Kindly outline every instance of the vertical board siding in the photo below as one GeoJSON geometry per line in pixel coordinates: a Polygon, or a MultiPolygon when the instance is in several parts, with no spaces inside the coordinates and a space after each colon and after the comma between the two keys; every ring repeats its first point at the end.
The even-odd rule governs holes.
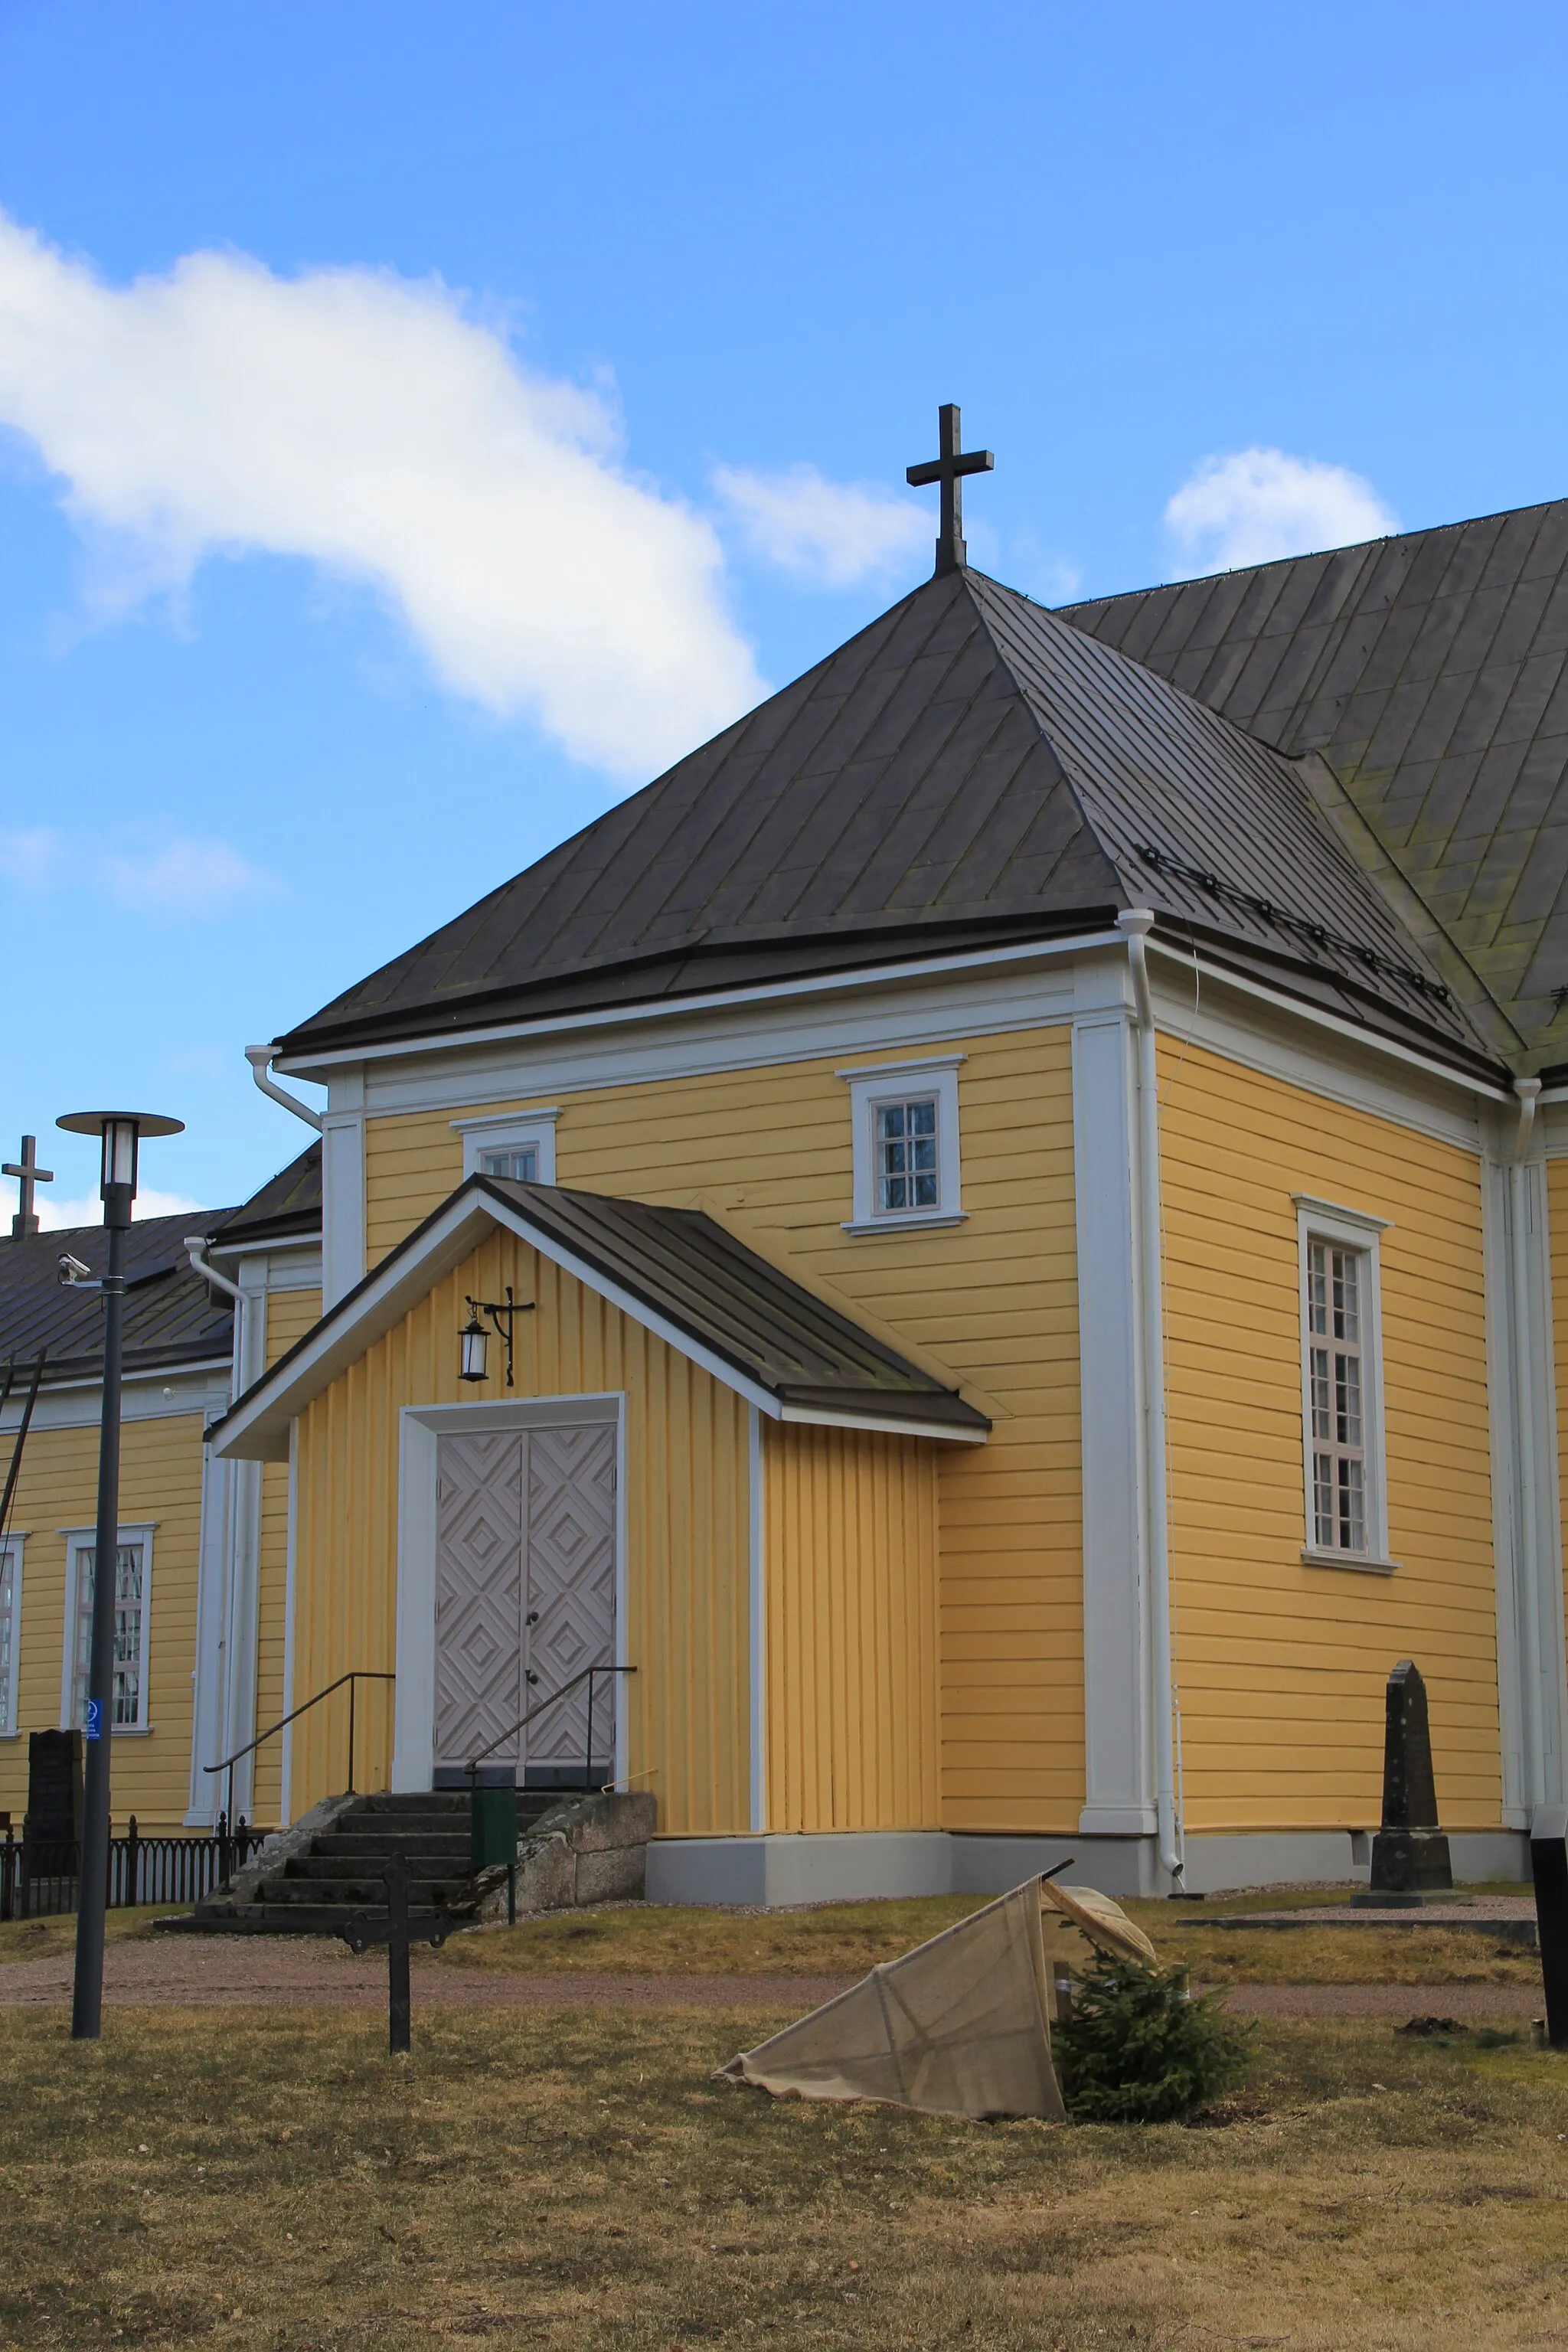
{"type": "Polygon", "coordinates": [[[1161,1044],[1162,1146],[1173,1612],[1188,1829],[1375,1827],[1380,1816],[1384,1677],[1399,1658],[1415,1657],[1428,1685],[1438,1796],[1447,1827],[1495,1826],[1500,1789],[1479,1165],[1476,1155],[1238,1066],[1193,1045],[1161,1044]],[[1391,1220],[1380,1241],[1390,1550],[1396,1575],[1306,1567],[1298,1220],[1292,1192],[1306,1193],[1391,1220]]]}
{"type": "MultiPolygon", "coordinates": [[[[123,1423],[120,1497],[121,1524],[152,1523],[148,1732],[115,1737],[111,1762],[111,1806],[117,1831],[132,1811],[149,1835],[181,1829],[189,1801],[204,1415],[181,1414],[123,1423]]],[[[96,1422],[86,1427],[33,1430],[27,1441],[10,1520],[13,1533],[26,1532],[17,1691],[18,1738],[0,1739],[0,1809],[11,1811],[18,1834],[27,1800],[27,1732],[59,1727],[65,1637],[66,1538],[61,1528],[89,1528],[95,1523],[100,1432],[96,1422]]]]}
{"type": "MultiPolygon", "coordinates": [[[[288,1549],[289,1469],[285,1464],[263,1465],[258,1581],[257,1728],[258,1732],[278,1722],[286,1711],[284,1695],[288,1549]]],[[[269,1369],[321,1318],[321,1293],[319,1288],[270,1291],[267,1303],[266,1362],[269,1369]]],[[[268,1825],[279,1822],[281,1804],[282,1741],[275,1738],[257,1752],[253,1804],[256,1822],[268,1825]]]]}
{"type": "MultiPolygon", "coordinates": [[[[977,1038],[959,1037],[927,1050],[964,1054],[959,1079],[965,1224],[952,1229],[854,1237],[842,1230],[852,1211],[850,1091],[835,1068],[877,1058],[865,1054],[565,1095],[556,1131],[557,1175],[563,1185],[708,1210],[769,1260],[947,1379],[961,1381],[996,1424],[985,1446],[940,1448],[941,1538],[939,1606],[942,1825],[963,1830],[1075,1831],[1083,1800],[1082,1558],[1076,1233],[1073,1183],[1070,1031],[1066,1024],[977,1038]]],[[[373,1263],[461,1181],[461,1142],[446,1110],[367,1120],[368,1232],[373,1263]]],[[[537,1096],[467,1109],[474,1117],[511,1112],[537,1096]]]]}
{"type": "Polygon", "coordinates": [[[767,1611],[768,1829],[793,1832],[935,1828],[941,1816],[938,1655],[938,1448],[929,1442],[771,1423],[764,1423],[764,1568],[767,1611]]]}
{"type": "MultiPolygon", "coordinates": [[[[744,1831],[749,1817],[749,1474],[745,1405],[734,1394],[512,1236],[496,1234],[311,1403],[299,1423],[294,1696],[296,1706],[353,1667],[395,1668],[399,1414],[403,1406],[621,1392],[627,1396],[624,1482],[626,1608],[621,1654],[638,1672],[622,1681],[630,1783],[658,1797],[660,1832],[696,1835],[744,1831]],[[467,1318],[464,1295],[498,1297],[508,1282],[537,1310],[518,1319],[514,1389],[504,1388],[504,1350],[491,1342],[489,1379],[480,1387],[458,1382],[457,1333],[467,1318]]],[[[348,1717],[344,1693],[295,1726],[292,1816],[343,1784],[348,1717]]],[[[393,1745],[391,1697],[363,1692],[356,1786],[386,1786],[393,1745]]]]}

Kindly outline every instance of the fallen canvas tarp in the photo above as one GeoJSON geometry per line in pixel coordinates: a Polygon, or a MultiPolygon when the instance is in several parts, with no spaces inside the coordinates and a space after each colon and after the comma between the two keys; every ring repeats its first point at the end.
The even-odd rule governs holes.
{"type": "Polygon", "coordinates": [[[1067,1890],[1033,1879],[893,1962],[877,1966],[862,1982],[721,2070],[727,2077],[778,2094],[828,2100],[871,2099],[931,2112],[968,2116],[1064,2117],[1064,2109],[1051,2056],[1049,2021],[1057,2008],[1052,1965],[1082,1965],[1093,1942],[1101,1948],[1153,1958],[1152,1947],[1109,1899],[1086,1889],[1067,1890]],[[1049,1906],[1050,1955],[1041,1915],[1049,1906]]]}

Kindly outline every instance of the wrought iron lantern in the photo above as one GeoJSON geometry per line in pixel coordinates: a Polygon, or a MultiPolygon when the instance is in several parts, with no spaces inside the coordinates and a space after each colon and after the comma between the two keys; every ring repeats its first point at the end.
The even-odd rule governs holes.
{"type": "Polygon", "coordinates": [[[468,1382],[482,1382],[487,1377],[488,1335],[475,1312],[459,1334],[460,1360],[458,1379],[468,1382]]]}

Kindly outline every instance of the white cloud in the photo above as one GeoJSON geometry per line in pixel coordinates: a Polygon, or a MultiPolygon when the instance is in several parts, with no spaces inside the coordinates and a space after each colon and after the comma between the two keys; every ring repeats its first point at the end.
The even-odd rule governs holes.
{"type": "Polygon", "coordinates": [[[1397,518],[1364,478],[1341,467],[1290,456],[1278,449],[1254,448],[1205,460],[1166,505],[1164,520],[1190,560],[1183,576],[1254,565],[1297,554],[1352,544],[1397,530],[1397,518]]]}
{"type": "Polygon", "coordinates": [[[239,898],[277,888],[274,879],[226,843],[212,839],[183,838],[142,855],[110,855],[102,863],[108,890],[121,904],[133,910],[164,916],[219,914],[239,898]]]}
{"type": "Polygon", "coordinates": [[[830,482],[814,467],[803,464],[771,475],[723,465],[713,469],[713,485],[747,546],[774,565],[799,579],[831,587],[844,586],[901,569],[930,551],[935,534],[935,518],[918,506],[868,486],[830,482]]]}
{"type": "Polygon", "coordinates": [[[113,851],[94,841],[45,828],[0,835],[0,878],[27,891],[45,893],[65,883],[100,889],[129,910],[156,917],[216,917],[240,898],[277,890],[277,879],[228,844],[208,837],[174,836],[153,846],[113,851]]]}
{"type": "MultiPolygon", "coordinates": [[[[42,1232],[52,1232],[102,1224],[102,1202],[96,1192],[79,1198],[53,1198],[51,1188],[38,1187],[35,1195],[35,1206],[42,1232]]],[[[190,1212],[204,1205],[183,1194],[145,1188],[140,1190],[132,1208],[135,1221],[190,1212]]],[[[16,1209],[17,1192],[15,1181],[0,1181],[0,1234],[9,1237],[11,1219],[16,1209]]]]}
{"type": "Polygon", "coordinates": [[[623,464],[618,418],[605,396],[533,373],[444,286],[347,268],[280,279],[247,256],[202,251],[118,291],[0,214],[0,420],[30,438],[64,485],[68,512],[113,553],[108,606],[184,585],[205,556],[251,550],[302,557],[375,589],[401,614],[445,686],[498,715],[529,712],[576,758],[620,774],[655,770],[739,714],[763,689],[721,599],[721,551],[710,523],[633,478],[623,464]]]}
{"type": "Polygon", "coordinates": [[[59,837],[50,827],[38,827],[7,832],[0,835],[0,877],[29,889],[46,887],[58,871],[62,846],[59,837]]]}

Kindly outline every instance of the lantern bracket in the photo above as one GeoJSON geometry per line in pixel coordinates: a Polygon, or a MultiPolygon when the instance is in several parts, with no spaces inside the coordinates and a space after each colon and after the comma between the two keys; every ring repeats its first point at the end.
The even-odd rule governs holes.
{"type": "Polygon", "coordinates": [[[535,1311],[536,1302],[515,1302],[512,1286],[507,1285],[504,1302],[485,1302],[466,1296],[465,1302],[476,1322],[480,1316],[488,1317],[506,1346],[506,1387],[513,1387],[514,1360],[513,1327],[516,1314],[535,1311]]]}

